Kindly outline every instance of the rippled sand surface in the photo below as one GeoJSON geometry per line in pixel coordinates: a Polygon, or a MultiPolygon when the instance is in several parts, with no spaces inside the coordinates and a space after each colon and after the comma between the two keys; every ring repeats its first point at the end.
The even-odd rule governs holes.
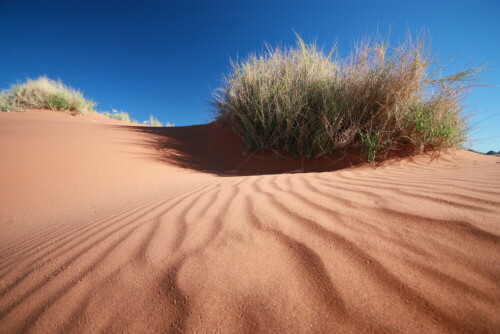
{"type": "Polygon", "coordinates": [[[173,129],[163,133],[126,125],[96,116],[79,118],[51,112],[33,111],[25,113],[1,113],[0,120],[0,333],[90,333],[94,332],[171,333],[496,333],[500,332],[500,159],[460,150],[446,153],[431,161],[427,155],[378,167],[365,166],[321,172],[256,175],[263,163],[238,174],[237,157],[227,157],[238,150],[232,141],[222,152],[209,143],[216,130],[206,126],[173,129]]]}

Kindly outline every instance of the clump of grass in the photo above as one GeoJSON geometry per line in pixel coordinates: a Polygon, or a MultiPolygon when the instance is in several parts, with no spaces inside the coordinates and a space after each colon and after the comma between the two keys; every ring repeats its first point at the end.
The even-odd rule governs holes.
{"type": "Polygon", "coordinates": [[[383,41],[365,39],[358,43],[350,55],[342,60],[334,48],[327,55],[314,44],[307,44],[297,35],[297,46],[288,48],[267,48],[264,53],[250,55],[247,59],[231,62],[232,72],[223,79],[224,86],[215,92],[212,104],[216,111],[216,119],[230,125],[239,135],[246,151],[273,151],[298,157],[312,158],[341,151],[358,150],[364,160],[372,162],[380,161],[394,155],[411,155],[426,151],[458,146],[466,140],[467,126],[461,103],[463,96],[471,86],[471,81],[480,69],[471,69],[444,77],[438,75],[446,68],[443,64],[429,59],[429,47],[423,38],[413,41],[410,37],[397,47],[391,48],[383,41]]]}
{"type": "Polygon", "coordinates": [[[95,103],[85,98],[81,92],[63,84],[61,81],[52,80],[44,76],[34,79],[29,79],[23,83],[12,85],[8,90],[4,91],[0,94],[0,109],[3,111],[11,111],[28,109],[32,108],[41,109],[64,110],[76,114],[84,114],[94,111],[95,103]]]}
{"type": "Polygon", "coordinates": [[[143,124],[156,127],[164,127],[162,126],[169,127],[173,127],[176,125],[173,123],[167,122],[164,126],[163,123],[156,118],[154,116],[150,115],[149,119],[143,122],[143,124]]]}
{"type": "Polygon", "coordinates": [[[106,112],[102,112],[103,115],[109,118],[121,121],[128,122],[132,122],[128,113],[123,111],[119,111],[113,108],[111,112],[104,111],[106,112]]]}
{"type": "MultiPolygon", "coordinates": [[[[103,115],[109,118],[114,119],[125,122],[129,122],[134,123],[141,124],[140,122],[134,119],[131,119],[128,113],[123,111],[119,111],[115,109],[112,109],[110,113],[106,111],[102,112],[103,115]]],[[[158,127],[162,127],[163,123],[158,120],[157,118],[152,115],[150,115],[149,119],[142,122],[142,124],[158,127]]],[[[175,125],[168,122],[167,121],[166,127],[171,127],[175,125]]]]}
{"type": "Polygon", "coordinates": [[[162,122],[161,122],[156,118],[152,115],[150,115],[149,119],[146,121],[144,121],[144,124],[151,126],[161,127],[163,126],[162,122]]]}

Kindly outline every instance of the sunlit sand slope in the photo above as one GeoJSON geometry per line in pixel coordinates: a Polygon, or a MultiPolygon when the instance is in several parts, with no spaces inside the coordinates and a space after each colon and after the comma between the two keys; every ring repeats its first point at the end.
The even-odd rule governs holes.
{"type": "MultiPolygon", "coordinates": [[[[227,176],[219,166],[224,162],[204,160],[204,168],[174,163],[176,151],[158,146],[158,134],[96,117],[76,117],[48,112],[0,114],[0,332],[75,333],[107,332],[288,333],[499,333],[500,325],[500,159],[463,151],[449,152],[432,161],[426,155],[376,168],[366,166],[325,172],[227,176]]],[[[190,138],[194,142],[205,145],[208,138],[190,138]]],[[[234,142],[225,154],[238,154],[234,142]]],[[[212,133],[186,128],[195,135],[212,133]]]]}

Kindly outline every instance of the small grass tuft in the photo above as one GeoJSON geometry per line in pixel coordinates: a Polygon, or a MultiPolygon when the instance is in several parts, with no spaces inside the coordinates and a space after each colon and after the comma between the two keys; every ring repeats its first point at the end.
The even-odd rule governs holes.
{"type": "Polygon", "coordinates": [[[150,126],[162,127],[163,126],[162,122],[161,122],[156,118],[152,115],[150,115],[149,120],[145,121],[144,120],[144,124],[146,124],[150,126]]]}
{"type": "MultiPolygon", "coordinates": [[[[131,119],[128,113],[123,111],[119,111],[115,109],[111,109],[113,110],[110,112],[105,111],[100,113],[109,118],[125,122],[129,122],[134,123],[141,124],[142,123],[138,121],[134,119],[131,119]]],[[[145,121],[143,121],[142,124],[152,126],[158,127],[162,127],[164,125],[157,118],[152,115],[150,115],[149,119],[145,121]]],[[[171,127],[175,125],[168,122],[167,121],[166,127],[171,127]]]]}
{"type": "Polygon", "coordinates": [[[106,112],[102,112],[103,115],[109,118],[125,122],[131,122],[131,120],[128,113],[123,111],[119,111],[113,108],[111,112],[104,111],[106,112]]]}

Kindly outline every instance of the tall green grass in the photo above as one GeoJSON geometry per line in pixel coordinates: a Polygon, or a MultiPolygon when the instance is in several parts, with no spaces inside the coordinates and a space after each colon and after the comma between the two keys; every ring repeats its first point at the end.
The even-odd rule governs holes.
{"type": "Polygon", "coordinates": [[[467,124],[463,111],[462,101],[479,69],[472,69],[446,76],[439,76],[446,68],[442,63],[430,60],[428,43],[421,38],[414,41],[410,37],[397,47],[389,48],[388,43],[378,40],[363,39],[346,58],[340,58],[335,48],[326,54],[314,44],[306,44],[297,34],[297,45],[289,48],[267,48],[264,52],[250,55],[247,59],[231,62],[232,72],[223,78],[223,87],[215,91],[212,103],[216,112],[216,119],[230,125],[239,135],[246,151],[273,151],[298,157],[312,158],[341,151],[358,151],[364,160],[372,162],[380,161],[395,155],[410,155],[427,151],[459,146],[466,140],[467,124]]]}
{"type": "Polygon", "coordinates": [[[95,103],[85,98],[81,92],[63,84],[60,80],[52,80],[44,76],[34,79],[28,79],[26,82],[13,85],[7,90],[0,93],[0,110],[4,111],[32,109],[43,109],[62,110],[77,114],[84,114],[94,111],[95,103]]]}

